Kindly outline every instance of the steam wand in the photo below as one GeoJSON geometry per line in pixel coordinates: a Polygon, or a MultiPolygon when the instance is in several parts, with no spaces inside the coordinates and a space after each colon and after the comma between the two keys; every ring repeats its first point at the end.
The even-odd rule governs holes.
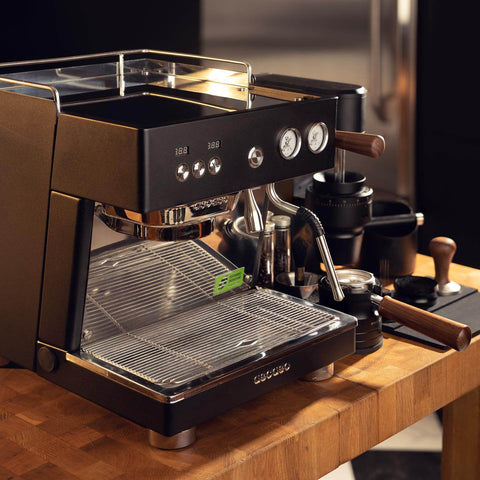
{"type": "Polygon", "coordinates": [[[304,207],[300,207],[285,201],[279,197],[275,189],[275,184],[272,183],[267,185],[266,190],[269,199],[272,204],[279,209],[291,215],[294,215],[300,218],[310,225],[313,234],[323,262],[325,266],[327,278],[331,287],[334,299],[339,302],[344,299],[344,294],[339,282],[325,237],[323,227],[317,216],[311,211],[304,207]]]}
{"type": "Polygon", "coordinates": [[[252,189],[245,189],[244,192],[244,216],[245,228],[247,233],[258,233],[262,231],[264,227],[262,216],[259,208],[256,202],[252,189]]]}

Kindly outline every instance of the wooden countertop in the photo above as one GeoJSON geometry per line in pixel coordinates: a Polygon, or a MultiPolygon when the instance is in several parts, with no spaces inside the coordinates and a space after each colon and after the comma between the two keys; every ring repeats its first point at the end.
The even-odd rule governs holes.
{"type": "MultiPolygon", "coordinates": [[[[198,441],[191,447],[178,451],[161,451],[150,447],[144,429],[27,371],[19,369],[0,369],[0,478],[20,479],[165,479],[268,480],[316,479],[425,416],[470,392],[474,391],[473,405],[478,405],[480,378],[480,341],[478,336],[464,352],[441,351],[387,335],[380,351],[366,356],[353,355],[336,364],[334,378],[321,383],[296,382],[234,409],[198,427],[198,441]]],[[[462,421],[468,426],[478,415],[478,410],[466,419],[461,413],[473,402],[468,395],[448,408],[443,431],[457,430],[462,421]],[[452,408],[458,404],[462,410],[452,408]]],[[[459,283],[480,288],[480,271],[453,264],[449,276],[459,283]]],[[[416,274],[427,275],[434,271],[431,258],[418,255],[416,274]]],[[[443,471],[458,457],[450,452],[443,471]]],[[[472,449],[479,447],[477,428],[472,449]]]]}

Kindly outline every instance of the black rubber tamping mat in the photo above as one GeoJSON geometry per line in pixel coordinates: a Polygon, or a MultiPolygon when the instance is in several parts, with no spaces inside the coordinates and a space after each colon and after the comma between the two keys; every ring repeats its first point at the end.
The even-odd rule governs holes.
{"type": "MultiPolygon", "coordinates": [[[[480,331],[480,294],[476,289],[462,285],[459,294],[448,296],[438,296],[436,304],[426,310],[433,312],[444,317],[470,326],[473,336],[477,335],[480,331]]],[[[389,322],[386,318],[382,326],[382,330],[387,333],[416,341],[446,351],[448,347],[430,338],[407,327],[401,325],[395,322],[389,322]]]]}

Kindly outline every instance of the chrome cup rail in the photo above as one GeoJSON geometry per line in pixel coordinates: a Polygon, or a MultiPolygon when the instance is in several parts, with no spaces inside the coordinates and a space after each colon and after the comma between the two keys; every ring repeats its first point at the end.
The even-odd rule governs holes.
{"type": "Polygon", "coordinates": [[[207,94],[214,97],[221,97],[244,103],[246,108],[250,108],[251,104],[250,85],[253,79],[250,65],[245,62],[203,56],[144,49],[105,53],[9,63],[0,63],[0,90],[12,91],[38,97],[43,96],[39,90],[49,90],[59,113],[61,110],[63,97],[71,93],[81,94],[97,90],[116,88],[119,96],[124,96],[129,86],[158,86],[183,91],[207,94]]]}

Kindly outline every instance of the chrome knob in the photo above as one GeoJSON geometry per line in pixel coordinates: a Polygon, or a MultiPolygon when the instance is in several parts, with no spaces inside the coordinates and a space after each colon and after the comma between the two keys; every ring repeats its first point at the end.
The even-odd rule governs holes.
{"type": "Polygon", "coordinates": [[[248,161],[251,168],[257,168],[262,164],[264,159],[264,155],[263,151],[261,147],[253,146],[250,150],[248,154],[248,161]]]}
{"type": "Polygon", "coordinates": [[[204,175],[206,171],[206,166],[204,161],[203,160],[199,160],[195,162],[194,163],[192,167],[192,173],[195,179],[196,178],[202,178],[204,175]]]}
{"type": "Polygon", "coordinates": [[[176,177],[178,181],[183,182],[187,180],[189,176],[190,173],[188,165],[186,163],[182,163],[177,166],[176,173],[176,177]]]}
{"type": "Polygon", "coordinates": [[[219,173],[221,169],[222,165],[221,159],[218,157],[212,157],[208,162],[208,170],[211,175],[215,175],[219,173]]]}

